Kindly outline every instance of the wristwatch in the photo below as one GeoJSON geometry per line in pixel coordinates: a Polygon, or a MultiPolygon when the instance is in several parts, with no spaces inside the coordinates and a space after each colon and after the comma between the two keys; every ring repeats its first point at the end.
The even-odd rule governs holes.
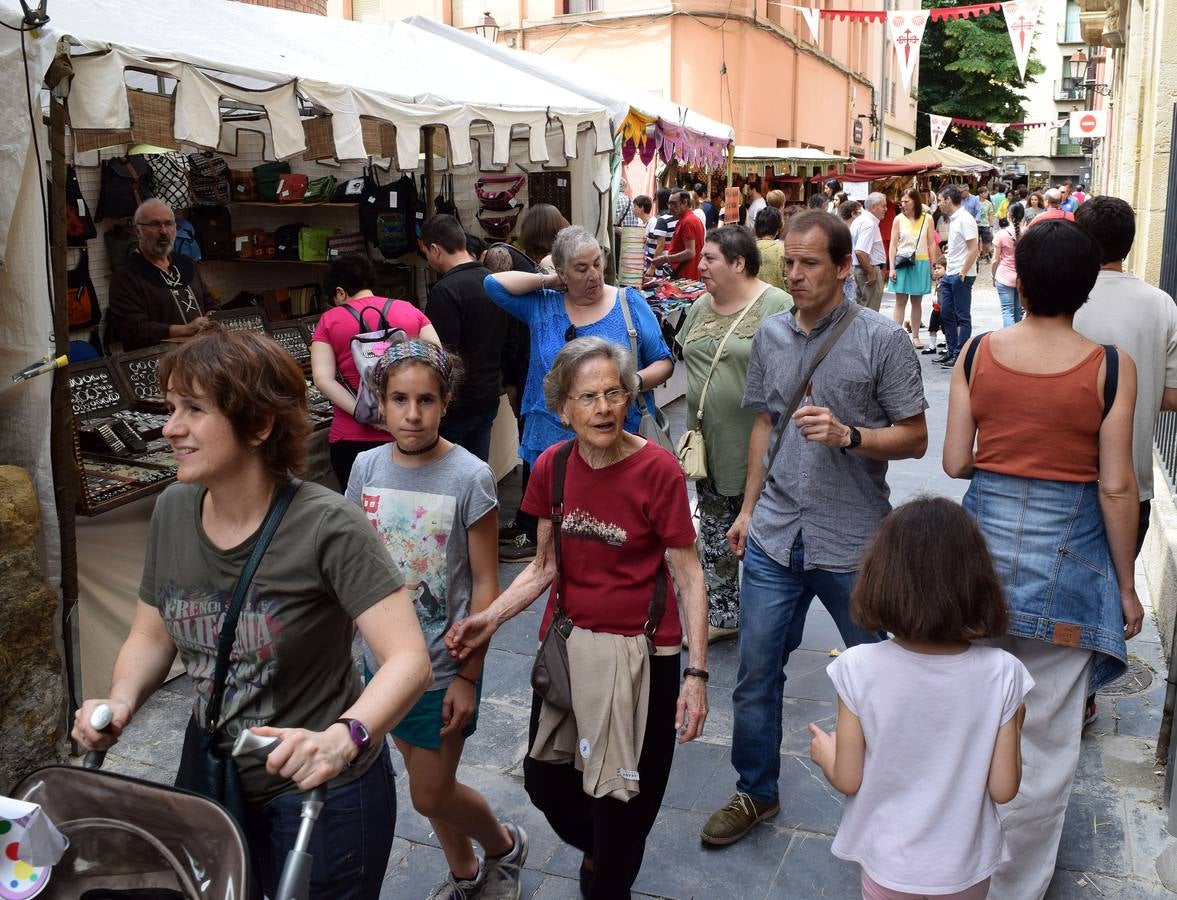
{"type": "Polygon", "coordinates": [[[855,449],[861,445],[862,438],[861,433],[856,427],[852,426],[848,426],[849,432],[849,443],[847,447],[840,448],[843,455],[849,450],[855,449]]]}
{"type": "Polygon", "coordinates": [[[353,718],[341,718],[332,724],[344,724],[348,729],[351,740],[356,746],[361,754],[371,745],[371,737],[367,729],[362,722],[353,718]]]}

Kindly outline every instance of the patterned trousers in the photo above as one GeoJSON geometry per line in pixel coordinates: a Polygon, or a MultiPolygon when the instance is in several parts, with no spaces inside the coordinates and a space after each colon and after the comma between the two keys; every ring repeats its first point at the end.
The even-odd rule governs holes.
{"type": "Polygon", "coordinates": [[[717,494],[713,481],[705,479],[695,482],[700,520],[698,545],[708,599],[708,617],[710,626],[722,628],[737,628],[739,624],[739,562],[733,555],[728,544],[726,535],[739,513],[743,500],[743,495],[732,497],[717,494]]]}

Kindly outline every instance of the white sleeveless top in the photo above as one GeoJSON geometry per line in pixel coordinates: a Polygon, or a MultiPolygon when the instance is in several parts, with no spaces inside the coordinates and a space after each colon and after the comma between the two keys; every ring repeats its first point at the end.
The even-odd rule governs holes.
{"type": "Polygon", "coordinates": [[[932,228],[932,223],[928,213],[924,212],[920,220],[914,222],[905,214],[901,212],[897,215],[896,220],[899,224],[899,237],[897,253],[901,255],[915,252],[917,260],[928,260],[926,230],[932,228]],[[922,228],[924,233],[920,234],[922,228]]]}

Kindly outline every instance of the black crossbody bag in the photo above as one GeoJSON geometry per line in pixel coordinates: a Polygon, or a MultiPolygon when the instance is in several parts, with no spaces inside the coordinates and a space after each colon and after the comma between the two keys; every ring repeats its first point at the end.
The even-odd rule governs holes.
{"type": "Polygon", "coordinates": [[[294,479],[280,487],[267,514],[251,553],[238,579],[229,605],[222,620],[211,696],[206,707],[205,722],[201,723],[193,715],[186,728],[180,764],[174,785],[196,793],[220,803],[244,829],[246,825],[246,801],[236,762],[218,746],[217,735],[230,655],[240,614],[248,588],[272,538],[302,481],[294,479]]]}

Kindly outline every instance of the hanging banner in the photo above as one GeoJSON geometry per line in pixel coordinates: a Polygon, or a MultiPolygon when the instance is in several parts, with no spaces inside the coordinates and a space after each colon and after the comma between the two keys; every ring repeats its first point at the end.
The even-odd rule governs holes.
{"type": "Polygon", "coordinates": [[[928,14],[920,9],[913,11],[893,11],[887,14],[888,28],[896,54],[905,93],[910,91],[912,75],[919,61],[923,33],[928,20],[928,14]]]}
{"type": "Polygon", "coordinates": [[[820,16],[823,18],[841,20],[847,19],[855,21],[884,22],[888,13],[884,10],[825,9],[820,9],[820,16]]]}
{"type": "Polygon", "coordinates": [[[940,22],[948,20],[969,17],[976,17],[998,11],[1002,5],[998,2],[966,6],[941,7],[928,10],[932,21],[940,22]]]}
{"type": "Polygon", "coordinates": [[[795,11],[800,12],[809,28],[814,43],[820,43],[819,29],[820,21],[820,9],[809,7],[792,7],[795,11]]]}
{"type": "Polygon", "coordinates": [[[952,117],[933,114],[929,114],[930,122],[931,146],[935,149],[939,149],[941,143],[952,121],[952,117]]]}
{"type": "Polygon", "coordinates": [[[1070,113],[1069,124],[1069,132],[1072,139],[1079,138],[1102,138],[1107,136],[1107,110],[1100,109],[1098,110],[1083,110],[1070,113]]]}
{"type": "Polygon", "coordinates": [[[1010,0],[1001,4],[1009,35],[1021,77],[1024,81],[1026,68],[1031,50],[1040,9],[1040,0],[1010,0]]]}
{"type": "Polygon", "coordinates": [[[1009,126],[1009,123],[995,123],[991,122],[989,125],[989,129],[993,131],[997,137],[999,139],[1003,138],[1006,130],[1009,126]]]}

